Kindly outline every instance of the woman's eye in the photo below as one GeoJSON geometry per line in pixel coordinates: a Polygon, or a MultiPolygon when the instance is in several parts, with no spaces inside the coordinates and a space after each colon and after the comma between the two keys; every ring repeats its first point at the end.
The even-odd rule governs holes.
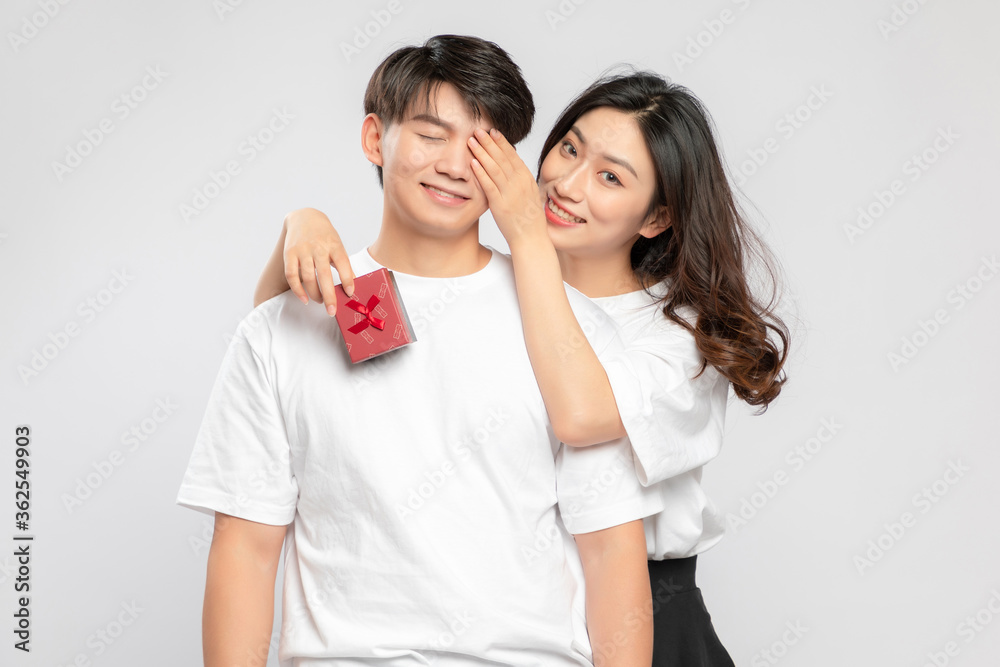
{"type": "Polygon", "coordinates": [[[605,181],[612,184],[620,184],[620,182],[616,175],[611,172],[604,171],[600,173],[605,176],[606,176],[605,181]]]}
{"type": "Polygon", "coordinates": [[[572,156],[576,156],[576,150],[572,143],[568,141],[564,141],[562,145],[563,149],[567,152],[572,156]]]}

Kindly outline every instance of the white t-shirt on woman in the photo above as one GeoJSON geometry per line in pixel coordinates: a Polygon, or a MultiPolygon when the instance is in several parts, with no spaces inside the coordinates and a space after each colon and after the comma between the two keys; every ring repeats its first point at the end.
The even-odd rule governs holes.
{"type": "MultiPolygon", "coordinates": [[[[627,437],[615,442],[631,443],[631,457],[635,472],[644,487],[643,493],[661,498],[664,510],[644,519],[648,557],[655,560],[686,557],[703,552],[721,540],[725,531],[722,516],[701,487],[702,466],[719,454],[723,439],[729,382],[709,364],[697,379],[703,361],[692,334],[663,315],[662,310],[648,293],[642,290],[625,294],[592,299],[617,326],[618,340],[598,353],[610,381],[627,437]]],[[[569,531],[576,534],[614,526],[601,518],[599,508],[607,497],[602,481],[610,484],[622,476],[623,466],[631,461],[624,455],[583,475],[576,471],[581,464],[566,461],[588,456],[588,446],[559,452],[560,508],[569,531]],[[573,514],[587,514],[583,520],[576,519],[573,514]]],[[[663,293],[663,282],[652,289],[654,295],[663,293]]],[[[681,313],[691,321],[694,315],[689,310],[681,313]]]]}

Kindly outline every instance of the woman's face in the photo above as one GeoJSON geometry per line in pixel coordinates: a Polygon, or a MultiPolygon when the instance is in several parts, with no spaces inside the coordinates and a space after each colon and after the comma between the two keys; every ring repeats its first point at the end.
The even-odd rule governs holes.
{"type": "Polygon", "coordinates": [[[600,107],[583,114],[545,157],[540,169],[539,186],[543,199],[550,236],[556,248],[577,255],[602,256],[631,247],[638,235],[654,236],[665,228],[662,218],[659,222],[647,213],[656,189],[656,172],[646,143],[633,117],[610,107],[600,107]]]}

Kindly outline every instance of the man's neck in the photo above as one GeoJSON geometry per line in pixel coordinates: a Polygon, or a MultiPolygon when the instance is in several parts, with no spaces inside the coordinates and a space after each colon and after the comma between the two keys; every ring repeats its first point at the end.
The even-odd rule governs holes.
{"type": "Polygon", "coordinates": [[[375,261],[392,270],[407,274],[426,277],[456,277],[472,274],[484,268],[488,263],[492,254],[489,249],[479,244],[478,221],[465,231],[455,236],[433,236],[399,223],[384,215],[378,238],[367,250],[375,261]]]}

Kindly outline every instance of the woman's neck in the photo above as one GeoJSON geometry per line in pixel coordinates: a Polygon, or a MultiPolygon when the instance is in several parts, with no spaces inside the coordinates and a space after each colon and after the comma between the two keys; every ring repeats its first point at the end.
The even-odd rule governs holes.
{"type": "Polygon", "coordinates": [[[599,256],[583,255],[572,255],[565,251],[557,251],[564,281],[588,297],[595,298],[618,295],[636,291],[642,288],[633,271],[631,265],[629,248],[624,248],[622,252],[599,256]]]}

